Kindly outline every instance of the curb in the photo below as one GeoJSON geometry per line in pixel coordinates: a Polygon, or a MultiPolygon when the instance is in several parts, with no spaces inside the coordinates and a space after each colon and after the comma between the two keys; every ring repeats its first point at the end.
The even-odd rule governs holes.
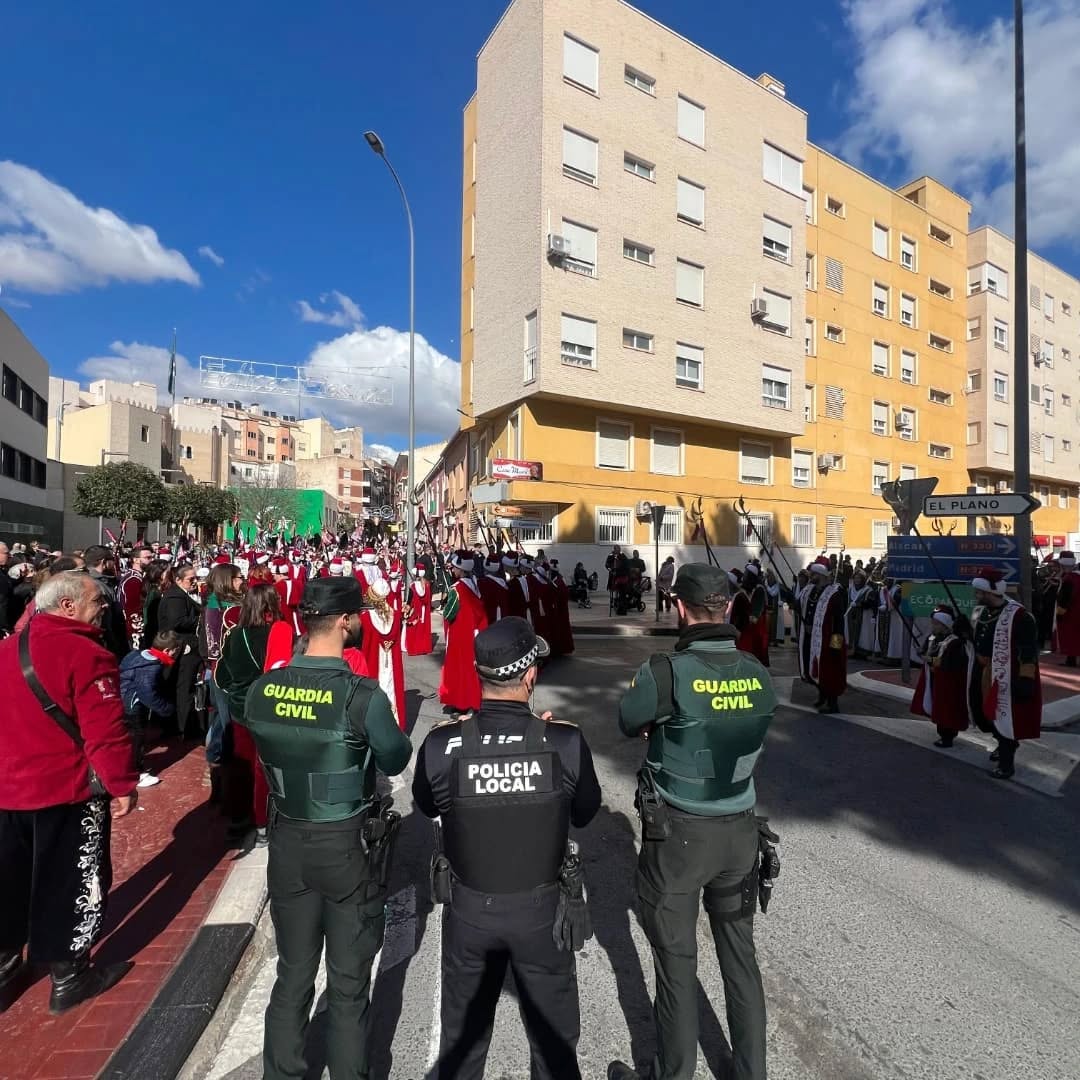
{"type": "Polygon", "coordinates": [[[213,1016],[253,936],[268,896],[266,882],[267,850],[257,848],[235,861],[207,918],[145,1012],[99,1074],[101,1080],[142,1080],[146,1077],[174,1078],[178,1075],[213,1016]]]}
{"type": "Polygon", "coordinates": [[[677,627],[669,626],[627,626],[619,624],[589,624],[572,626],[574,637],[602,636],[633,637],[677,637],[679,632],[677,627]]]}

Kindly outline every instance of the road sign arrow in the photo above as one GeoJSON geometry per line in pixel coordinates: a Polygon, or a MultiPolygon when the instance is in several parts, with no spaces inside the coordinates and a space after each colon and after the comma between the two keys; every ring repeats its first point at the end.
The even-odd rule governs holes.
{"type": "Polygon", "coordinates": [[[1027,515],[1042,505],[1040,501],[1027,493],[998,493],[976,494],[935,495],[924,498],[923,513],[929,517],[968,517],[972,516],[1011,517],[1027,515]]]}

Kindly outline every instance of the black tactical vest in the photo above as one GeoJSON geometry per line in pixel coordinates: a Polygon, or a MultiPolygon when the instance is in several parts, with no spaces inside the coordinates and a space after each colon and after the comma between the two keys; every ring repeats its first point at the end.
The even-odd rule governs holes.
{"type": "Polygon", "coordinates": [[[565,853],[569,826],[570,800],[563,790],[562,764],[558,753],[544,746],[545,722],[531,715],[524,741],[498,745],[493,739],[486,747],[481,740],[474,715],[461,722],[462,750],[451,766],[450,788],[452,807],[443,817],[443,847],[456,877],[468,887],[481,892],[504,893],[525,891],[555,881],[565,853]]]}

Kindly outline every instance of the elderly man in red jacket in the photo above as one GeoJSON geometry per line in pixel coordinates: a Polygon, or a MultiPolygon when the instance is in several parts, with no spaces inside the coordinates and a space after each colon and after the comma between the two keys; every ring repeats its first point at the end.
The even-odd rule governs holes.
{"type": "Polygon", "coordinates": [[[61,1013],[115,985],[131,965],[92,966],[88,957],[102,927],[111,880],[109,849],[111,796],[117,800],[116,818],[133,810],[137,797],[132,741],[124,724],[116,657],[102,645],[100,623],[109,598],[99,583],[85,571],[66,571],[51,576],[36,592],[36,613],[22,631],[0,642],[0,860],[4,881],[0,893],[0,1012],[9,1006],[25,986],[28,964],[23,961],[24,946],[29,946],[28,962],[48,964],[52,981],[50,1012],[61,1013]]]}

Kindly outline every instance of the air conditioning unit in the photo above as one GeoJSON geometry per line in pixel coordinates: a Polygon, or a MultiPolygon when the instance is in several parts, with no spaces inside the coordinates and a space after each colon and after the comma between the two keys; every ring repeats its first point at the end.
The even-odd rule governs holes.
{"type": "Polygon", "coordinates": [[[896,430],[907,431],[911,430],[912,426],[910,417],[905,412],[897,412],[894,417],[896,430]]]}
{"type": "Polygon", "coordinates": [[[639,519],[644,519],[651,518],[653,507],[652,501],[647,500],[640,500],[635,507],[635,516],[639,519]]]}
{"type": "Polygon", "coordinates": [[[836,455],[829,453],[818,454],[817,461],[817,466],[820,471],[825,473],[836,466],[836,455]]]}
{"type": "Polygon", "coordinates": [[[759,321],[765,318],[768,312],[768,302],[763,298],[754,298],[751,303],[750,310],[751,319],[755,321],[759,321]]]}
{"type": "Polygon", "coordinates": [[[562,235],[550,233],[547,239],[547,248],[549,257],[557,259],[565,258],[570,255],[572,246],[570,240],[562,235]]]}

